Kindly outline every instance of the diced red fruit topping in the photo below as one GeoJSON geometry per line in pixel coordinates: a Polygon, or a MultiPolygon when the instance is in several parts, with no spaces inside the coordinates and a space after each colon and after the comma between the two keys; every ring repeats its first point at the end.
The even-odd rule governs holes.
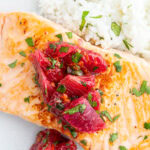
{"type": "Polygon", "coordinates": [[[86,50],[82,48],[76,48],[76,50],[72,52],[65,57],[64,56],[64,61],[67,65],[72,66],[76,65],[80,66],[81,70],[86,74],[95,73],[95,74],[97,73],[101,73],[107,70],[107,65],[105,61],[100,54],[93,52],[89,50],[86,50]]]}
{"type": "Polygon", "coordinates": [[[101,97],[98,91],[92,91],[87,94],[83,96],[88,100],[90,104],[95,110],[99,110],[100,109],[101,97]]]}
{"type": "Polygon", "coordinates": [[[74,142],[68,139],[61,135],[58,131],[51,129],[45,129],[47,130],[40,131],[37,136],[36,138],[35,145],[34,143],[30,149],[31,150],[65,150],[69,149],[72,150],[76,150],[77,148],[74,142]]]}
{"type": "Polygon", "coordinates": [[[50,56],[54,58],[58,57],[63,58],[64,57],[76,49],[76,47],[67,43],[63,42],[60,43],[56,42],[49,42],[45,51],[45,54],[48,56],[50,56]]]}
{"type": "Polygon", "coordinates": [[[92,89],[95,85],[95,77],[94,75],[88,76],[78,76],[68,75],[63,79],[62,79],[58,85],[57,91],[59,92],[58,88],[61,86],[65,87],[62,90],[65,88],[65,91],[64,91],[69,97],[78,96],[82,96],[92,90],[92,89]]]}
{"type": "Polygon", "coordinates": [[[66,121],[73,127],[77,129],[78,131],[83,132],[93,132],[104,129],[105,128],[105,124],[103,120],[102,120],[96,112],[91,106],[87,100],[86,98],[82,97],[80,98],[75,100],[71,102],[69,106],[64,110],[63,116],[66,121]],[[80,108],[77,109],[78,106],[85,106],[80,108]],[[73,109],[74,108],[76,109],[73,109]]]}
{"type": "Polygon", "coordinates": [[[47,78],[43,70],[41,69],[38,59],[36,59],[36,57],[33,53],[31,56],[31,60],[33,63],[36,70],[38,74],[38,82],[41,88],[43,94],[44,100],[46,103],[48,102],[52,94],[54,93],[55,89],[55,85],[52,84],[47,78]]]}

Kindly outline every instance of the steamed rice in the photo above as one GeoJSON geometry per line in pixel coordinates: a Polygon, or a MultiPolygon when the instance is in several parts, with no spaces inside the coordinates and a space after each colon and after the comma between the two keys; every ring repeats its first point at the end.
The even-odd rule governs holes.
{"type": "Polygon", "coordinates": [[[122,50],[128,50],[126,45],[122,42],[125,40],[130,44],[129,46],[130,50],[135,54],[139,54],[144,57],[150,59],[150,4],[150,0],[39,0],[40,11],[42,15],[58,23],[71,30],[77,34],[83,37],[87,41],[94,41],[95,44],[103,47],[104,48],[116,48],[122,50]],[[112,22],[114,22],[121,27],[121,31],[119,36],[116,36],[112,30],[111,27],[112,22]],[[86,23],[82,31],[81,32],[79,28],[81,24],[83,11],[89,11],[89,14],[85,17],[86,23]],[[102,14],[102,18],[90,18],[93,16],[98,16],[102,14]],[[86,28],[87,23],[89,26],[86,28]]]}

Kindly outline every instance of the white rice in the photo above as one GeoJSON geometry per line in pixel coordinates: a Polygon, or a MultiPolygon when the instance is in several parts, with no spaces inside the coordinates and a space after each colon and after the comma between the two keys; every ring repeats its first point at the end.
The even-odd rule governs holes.
{"type": "Polygon", "coordinates": [[[85,38],[86,41],[94,40],[96,45],[100,45],[104,48],[116,48],[122,50],[127,50],[126,46],[124,45],[123,40],[125,39],[134,47],[130,47],[130,50],[135,54],[139,54],[146,58],[150,58],[150,0],[39,0],[39,5],[41,14],[46,17],[58,23],[71,30],[77,34],[85,38]],[[86,23],[89,23],[93,25],[83,29],[82,32],[78,29],[81,23],[82,11],[88,11],[90,12],[86,18],[86,23]],[[117,37],[111,29],[111,22],[115,22],[121,26],[121,33],[117,37]],[[97,16],[102,14],[102,18],[94,19],[90,16],[97,16]],[[97,35],[97,34],[105,39],[101,41],[97,35]]]}

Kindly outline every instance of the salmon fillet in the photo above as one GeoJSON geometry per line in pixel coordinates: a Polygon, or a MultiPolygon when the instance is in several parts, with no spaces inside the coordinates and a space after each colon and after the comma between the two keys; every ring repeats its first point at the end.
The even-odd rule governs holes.
{"type": "Polygon", "coordinates": [[[144,122],[150,122],[150,95],[145,93],[138,97],[130,93],[130,90],[134,88],[139,89],[142,82],[145,79],[150,87],[150,63],[129,53],[122,52],[112,49],[103,49],[93,46],[89,43],[85,42],[81,38],[74,34],[72,39],[69,39],[66,34],[67,30],[52,22],[41,17],[31,14],[19,12],[14,13],[0,14],[0,82],[2,85],[0,88],[0,110],[4,112],[16,115],[35,124],[43,126],[47,128],[53,128],[66,135],[83,146],[85,150],[118,150],[120,145],[121,145],[131,150],[150,150],[150,130],[146,130],[144,127],[144,122]],[[47,106],[42,103],[43,99],[42,94],[38,86],[34,82],[35,69],[29,59],[30,52],[36,49],[43,50],[47,41],[58,41],[57,34],[62,34],[64,42],[70,42],[78,45],[84,48],[100,53],[108,63],[108,67],[107,72],[101,74],[96,77],[96,87],[101,89],[104,93],[103,97],[104,101],[101,105],[101,111],[107,110],[112,117],[119,115],[121,116],[113,123],[106,119],[106,129],[93,133],[77,133],[77,137],[73,138],[69,130],[64,128],[57,118],[47,110],[47,106]],[[25,39],[31,36],[35,44],[35,48],[27,46],[25,39]],[[120,61],[122,68],[122,72],[116,72],[113,62],[120,61]],[[118,133],[118,138],[113,143],[109,141],[110,135],[113,133],[118,133]],[[19,55],[20,50],[26,52],[27,58],[19,55]],[[8,65],[16,61],[16,66],[11,69],[8,65]],[[29,103],[24,101],[24,97],[30,97],[29,103]],[[123,58],[119,59],[113,55],[117,53],[123,58]],[[81,140],[86,140],[87,144],[82,144],[81,140]],[[148,136],[148,138],[144,140],[144,136],[148,136]]]}

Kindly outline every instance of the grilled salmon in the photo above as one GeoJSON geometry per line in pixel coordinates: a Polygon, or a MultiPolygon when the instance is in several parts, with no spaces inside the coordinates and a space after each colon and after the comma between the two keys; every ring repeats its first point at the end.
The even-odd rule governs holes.
{"type": "Polygon", "coordinates": [[[66,35],[69,31],[54,23],[39,16],[32,14],[17,12],[14,13],[0,14],[0,110],[4,112],[16,115],[35,124],[43,126],[47,128],[52,128],[61,132],[80,144],[85,150],[115,150],[124,148],[132,150],[150,150],[150,93],[150,63],[127,52],[122,52],[112,49],[103,49],[91,45],[90,43],[86,42],[73,33],[71,38],[66,35]],[[42,93],[39,87],[35,82],[36,72],[32,63],[29,58],[30,54],[38,49],[43,50],[45,47],[45,43],[59,40],[57,35],[61,35],[64,42],[72,43],[89,50],[101,54],[107,63],[108,67],[106,72],[96,75],[96,88],[101,90],[103,92],[100,109],[101,115],[106,124],[106,128],[102,130],[92,133],[88,133],[71,130],[63,126],[59,120],[53,114],[48,111],[49,106],[43,103],[43,98],[42,93]]]}

